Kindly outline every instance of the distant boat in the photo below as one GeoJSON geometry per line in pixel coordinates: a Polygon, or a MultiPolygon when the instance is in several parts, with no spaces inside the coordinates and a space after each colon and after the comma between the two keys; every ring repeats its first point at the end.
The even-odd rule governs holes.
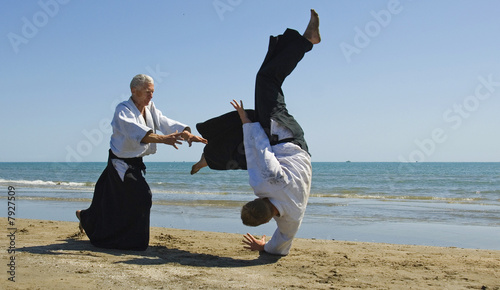
{"type": "Polygon", "coordinates": [[[347,159],[346,163],[350,163],[352,161],[348,160],[347,159]]]}

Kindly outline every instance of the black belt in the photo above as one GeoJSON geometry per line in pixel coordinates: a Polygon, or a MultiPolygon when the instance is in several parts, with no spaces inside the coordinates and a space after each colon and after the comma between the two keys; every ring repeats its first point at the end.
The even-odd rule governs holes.
{"type": "Polygon", "coordinates": [[[144,163],[143,164],[143,159],[142,157],[124,158],[119,157],[114,154],[110,148],[109,153],[109,158],[112,159],[118,159],[123,161],[133,168],[131,169],[137,169],[142,171],[145,176],[146,173],[146,167],[144,163]]]}

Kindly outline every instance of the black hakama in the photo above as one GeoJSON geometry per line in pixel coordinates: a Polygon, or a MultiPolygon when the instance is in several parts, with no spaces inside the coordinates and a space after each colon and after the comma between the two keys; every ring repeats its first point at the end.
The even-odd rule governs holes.
{"type": "Polygon", "coordinates": [[[152,203],[152,196],[151,191],[142,173],[146,168],[141,158],[117,158],[110,150],[107,166],[96,183],[92,202],[89,208],[81,211],[80,218],[83,227],[92,244],[97,247],[130,250],[146,250],[149,243],[150,211],[152,203]],[[123,182],[113,166],[111,159],[120,159],[127,163],[129,167],[124,176],[123,182]]]}
{"type": "MultiPolygon", "coordinates": [[[[243,142],[243,132],[241,119],[235,110],[225,114],[196,125],[197,130],[205,139],[209,140],[208,144],[204,147],[204,156],[210,169],[218,170],[247,169],[246,160],[243,142]]],[[[248,116],[252,121],[254,118],[254,110],[246,110],[248,116]]]]}
{"type": "MultiPolygon", "coordinates": [[[[291,142],[299,146],[304,150],[308,152],[308,147],[304,137],[304,132],[299,124],[287,110],[283,92],[281,88],[285,79],[294,69],[303,57],[306,52],[312,49],[313,44],[306,39],[295,30],[287,29],[282,35],[270,37],[268,51],[262,65],[257,74],[255,88],[255,110],[246,110],[250,120],[260,123],[270,140],[271,145],[286,142],[291,142]],[[276,136],[270,134],[271,118],[290,130],[294,137],[288,139],[278,140],[276,136]]],[[[233,111],[196,125],[198,131],[208,142],[204,149],[204,156],[209,168],[217,170],[240,169],[247,169],[243,141],[242,123],[237,112],[233,111]]]]}

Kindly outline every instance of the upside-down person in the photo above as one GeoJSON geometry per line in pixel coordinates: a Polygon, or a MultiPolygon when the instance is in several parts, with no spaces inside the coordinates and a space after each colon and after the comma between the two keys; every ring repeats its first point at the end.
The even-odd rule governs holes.
{"type": "Polygon", "coordinates": [[[278,227],[267,243],[264,235],[260,240],[248,233],[244,237],[245,248],[280,255],[287,255],[304,216],[310,191],[312,174],[311,160],[303,130],[296,120],[288,113],[281,87],[285,79],[295,68],[306,52],[310,51],[320,41],[318,13],[311,9],[311,19],[303,35],[292,29],[287,29],[283,34],[276,37],[271,36],[267,54],[256,78],[255,97],[255,110],[244,110],[242,102],[232,101],[232,106],[237,110],[196,125],[198,130],[208,141],[200,161],[193,166],[191,174],[195,173],[205,166],[218,170],[237,169],[248,169],[249,182],[257,198],[243,206],[241,212],[242,223],[249,226],[257,226],[268,222],[274,218],[278,227]]]}

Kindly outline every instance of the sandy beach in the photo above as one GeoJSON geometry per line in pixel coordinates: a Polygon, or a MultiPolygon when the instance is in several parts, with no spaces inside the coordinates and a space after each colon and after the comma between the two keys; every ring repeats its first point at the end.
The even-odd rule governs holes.
{"type": "Polygon", "coordinates": [[[162,228],[151,228],[150,248],[143,252],[99,249],[91,245],[86,236],[79,233],[77,223],[42,220],[18,219],[15,225],[17,230],[13,235],[7,224],[7,218],[0,218],[1,223],[5,225],[2,235],[2,289],[194,289],[263,288],[288,289],[292,288],[317,289],[500,289],[500,251],[387,244],[324,240],[296,239],[291,252],[288,256],[280,257],[244,250],[241,243],[242,235],[162,228]],[[13,257],[15,262],[14,269],[8,265],[13,257]],[[16,253],[6,251],[13,245],[16,253]],[[9,281],[15,274],[15,282],[9,281]],[[10,268],[16,272],[9,273],[10,268]]]}

